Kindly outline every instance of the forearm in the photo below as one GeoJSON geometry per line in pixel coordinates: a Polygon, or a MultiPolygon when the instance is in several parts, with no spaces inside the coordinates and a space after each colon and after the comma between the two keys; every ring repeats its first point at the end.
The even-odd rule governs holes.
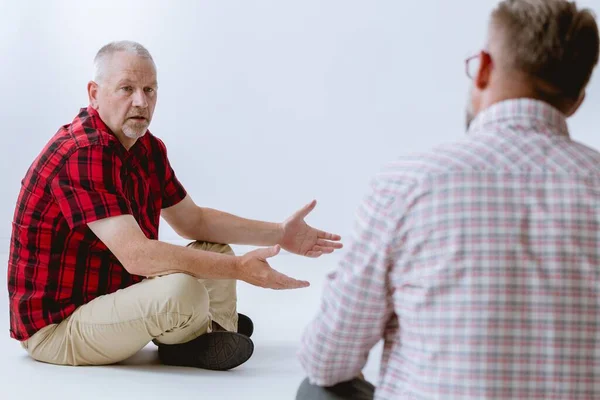
{"type": "Polygon", "coordinates": [[[185,273],[201,279],[239,279],[238,258],[235,256],[204,251],[175,245],[155,240],[147,240],[130,254],[124,265],[129,272],[137,275],[149,277],[165,275],[175,273],[185,273]]]}
{"type": "Polygon", "coordinates": [[[202,208],[198,207],[193,223],[187,235],[194,240],[206,241],[220,243],[261,246],[270,246],[279,244],[283,233],[282,228],[280,224],[260,221],[243,218],[224,212],[208,208],[202,208]]]}

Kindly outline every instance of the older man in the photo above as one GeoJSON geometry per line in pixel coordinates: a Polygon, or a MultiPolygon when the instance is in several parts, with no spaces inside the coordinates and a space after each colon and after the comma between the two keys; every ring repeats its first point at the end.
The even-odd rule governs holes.
{"type": "Polygon", "coordinates": [[[308,376],[298,391],[297,399],[600,399],[600,153],[572,140],[566,122],[582,103],[587,84],[598,61],[599,43],[597,22],[591,13],[563,0],[503,0],[492,14],[486,47],[468,62],[468,72],[474,83],[468,113],[468,135],[463,139],[419,156],[409,156],[392,163],[374,181],[372,190],[360,208],[352,243],[338,271],[328,280],[319,314],[306,330],[299,356],[308,376]],[[384,346],[377,388],[359,377],[372,347],[383,338],[384,346]]]}
{"type": "Polygon", "coordinates": [[[8,271],[11,337],[17,339],[34,359],[49,363],[68,365],[95,365],[116,363],[131,356],[151,341],[157,344],[160,358],[164,364],[222,370],[234,368],[248,360],[253,351],[251,319],[237,314],[236,306],[236,281],[241,280],[260,287],[275,289],[303,288],[309,283],[290,278],[270,268],[267,259],[276,255],[281,248],[308,257],[318,257],[341,247],[340,237],[314,229],[304,222],[304,217],[316,206],[314,200],[282,223],[269,223],[244,219],[219,211],[197,206],[177,178],[170,164],[164,143],[148,131],[157,99],[157,75],[153,58],[143,46],[132,42],[115,42],[101,48],[95,59],[96,76],[88,85],[89,106],[81,110],[71,123],[60,128],[33,162],[23,181],[14,216],[8,271]],[[188,247],[176,246],[158,240],[159,221],[161,216],[182,236],[192,241],[188,247]],[[268,246],[237,257],[226,243],[268,246]]]}

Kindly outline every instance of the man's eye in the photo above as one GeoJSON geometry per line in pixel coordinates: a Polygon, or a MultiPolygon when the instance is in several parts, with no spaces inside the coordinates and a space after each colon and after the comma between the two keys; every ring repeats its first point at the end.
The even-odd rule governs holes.
{"type": "Polygon", "coordinates": [[[129,86],[124,86],[126,87],[122,87],[121,89],[126,92],[131,92],[132,90],[133,89],[129,86]]]}
{"type": "Polygon", "coordinates": [[[153,93],[155,90],[152,88],[147,88],[144,90],[148,93],[153,93]]]}

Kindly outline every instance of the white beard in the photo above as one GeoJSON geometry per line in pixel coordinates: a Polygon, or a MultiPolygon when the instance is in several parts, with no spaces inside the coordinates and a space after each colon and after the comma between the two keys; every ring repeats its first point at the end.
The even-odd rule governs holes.
{"type": "Polygon", "coordinates": [[[140,123],[142,122],[137,122],[129,120],[124,124],[122,129],[125,136],[131,139],[138,139],[144,136],[148,128],[149,124],[146,122],[140,123]]]}

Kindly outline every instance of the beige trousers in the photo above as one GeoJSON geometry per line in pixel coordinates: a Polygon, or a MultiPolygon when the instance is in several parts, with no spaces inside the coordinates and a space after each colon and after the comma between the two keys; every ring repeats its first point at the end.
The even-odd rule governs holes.
{"type": "MultiPolygon", "coordinates": [[[[62,323],[46,326],[21,344],[32,358],[42,362],[64,365],[100,365],[113,364],[131,357],[150,342],[169,344],[184,343],[211,331],[213,321],[228,331],[237,331],[236,280],[199,280],[189,275],[179,273],[146,279],[141,282],[111,294],[99,297],[80,307],[62,323]]],[[[198,242],[192,242],[188,246],[196,249],[233,255],[232,249],[227,245],[198,242]]]]}

